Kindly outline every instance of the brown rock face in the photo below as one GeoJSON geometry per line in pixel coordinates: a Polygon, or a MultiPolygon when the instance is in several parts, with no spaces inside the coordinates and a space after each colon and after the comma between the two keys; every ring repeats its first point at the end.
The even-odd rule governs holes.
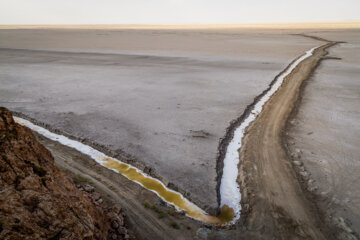
{"type": "Polygon", "coordinates": [[[38,142],[30,130],[15,123],[10,112],[4,108],[0,108],[0,239],[105,239],[110,227],[100,207],[96,207],[86,193],[77,189],[70,178],[55,167],[53,158],[49,151],[38,142]]]}

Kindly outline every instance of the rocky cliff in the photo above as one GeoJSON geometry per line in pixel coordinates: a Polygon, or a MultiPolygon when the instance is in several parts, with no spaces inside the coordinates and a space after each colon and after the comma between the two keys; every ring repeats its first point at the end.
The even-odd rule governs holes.
{"type": "Polygon", "coordinates": [[[30,130],[15,123],[10,112],[4,108],[0,108],[0,239],[108,239],[122,239],[115,235],[108,217],[109,213],[104,211],[101,207],[96,205],[86,192],[79,190],[68,176],[57,168],[54,164],[54,160],[50,152],[37,141],[30,130]]]}

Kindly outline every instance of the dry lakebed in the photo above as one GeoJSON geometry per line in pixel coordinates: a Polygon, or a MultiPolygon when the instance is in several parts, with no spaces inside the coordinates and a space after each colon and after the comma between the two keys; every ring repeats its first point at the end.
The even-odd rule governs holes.
{"type": "Polygon", "coordinates": [[[31,29],[0,29],[0,104],[14,112],[20,124],[29,119],[38,138],[54,155],[56,164],[63,170],[89,178],[98,189],[123,205],[134,233],[141,239],[272,239],[358,239],[360,231],[360,174],[360,108],[360,41],[360,29],[244,29],[240,28],[158,29],[31,29]],[[181,215],[173,218],[179,223],[181,231],[173,228],[167,219],[160,219],[142,206],[147,200],[170,209],[164,202],[186,212],[189,217],[181,215]],[[256,112],[253,119],[243,130],[244,137],[236,140],[233,152],[240,162],[231,167],[233,182],[221,178],[230,174],[226,168],[227,148],[236,137],[236,130],[256,112]],[[117,159],[138,169],[144,175],[125,174],[117,159]],[[196,207],[179,207],[173,197],[166,198],[172,191],[196,207]],[[143,176],[159,180],[157,187],[142,180],[143,176]],[[57,136],[64,136],[77,144],[59,143],[57,136]],[[230,208],[230,217],[223,211],[219,218],[214,219],[224,205],[230,208]],[[233,192],[221,189],[222,183],[232,187],[233,192]],[[196,209],[199,213],[191,215],[190,209],[196,209]],[[35,130],[48,129],[50,134],[35,130]],[[256,106],[266,97],[260,109],[256,106]],[[88,151],[79,143],[94,149],[88,151]]]}

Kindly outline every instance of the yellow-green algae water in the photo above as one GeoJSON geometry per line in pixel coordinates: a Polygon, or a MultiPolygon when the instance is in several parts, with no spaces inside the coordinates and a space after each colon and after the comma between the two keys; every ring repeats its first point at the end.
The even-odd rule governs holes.
{"type": "Polygon", "coordinates": [[[138,183],[142,185],[143,187],[156,193],[167,202],[173,204],[178,209],[176,210],[185,211],[187,216],[210,224],[224,224],[233,220],[234,216],[234,210],[226,205],[222,207],[220,215],[216,217],[207,214],[202,210],[192,203],[186,199],[179,193],[166,188],[159,180],[147,176],[142,173],[135,168],[125,163],[123,163],[111,158],[105,158],[102,165],[123,175],[129,179],[138,183]]]}
{"type": "Polygon", "coordinates": [[[177,211],[185,211],[187,216],[205,223],[217,225],[225,225],[225,224],[233,221],[235,214],[234,210],[226,205],[223,205],[219,216],[211,216],[194,204],[185,198],[179,193],[167,188],[160,180],[151,177],[134,167],[130,165],[108,156],[90,146],[69,138],[65,136],[54,133],[44,128],[34,124],[27,120],[18,117],[14,117],[15,121],[19,124],[27,127],[45,137],[51,140],[55,141],[72,148],[90,157],[101,165],[118,173],[139,184],[145,188],[155,193],[166,202],[176,207],[177,211]]]}

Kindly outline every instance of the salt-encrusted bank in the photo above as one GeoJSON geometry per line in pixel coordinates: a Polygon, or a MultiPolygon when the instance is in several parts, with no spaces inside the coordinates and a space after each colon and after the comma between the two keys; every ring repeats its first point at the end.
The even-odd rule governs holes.
{"type": "Polygon", "coordinates": [[[256,118],[260,114],[262,110],[264,105],[270,98],[279,88],[282,84],[284,80],[296,67],[300,63],[304,60],[312,55],[314,51],[318,47],[314,47],[308,51],[287,67],[287,69],[277,77],[273,83],[268,91],[256,102],[251,112],[240,125],[240,126],[235,129],[232,140],[228,144],[224,159],[224,164],[222,177],[220,187],[221,206],[226,205],[234,209],[235,215],[233,222],[240,218],[240,214],[241,206],[240,204],[241,196],[239,185],[237,182],[238,173],[239,155],[239,149],[241,148],[242,142],[246,129],[256,118]]]}
{"type": "Polygon", "coordinates": [[[160,181],[152,177],[138,169],[117,159],[111,157],[87,145],[75,140],[73,140],[65,136],[54,133],[44,128],[34,124],[27,120],[18,117],[14,117],[16,122],[27,127],[45,137],[51,140],[56,141],[66,146],[73,148],[82,153],[89,156],[101,165],[123,175],[129,179],[139,184],[145,188],[157,194],[161,199],[175,207],[179,211],[185,211],[187,216],[206,223],[215,224],[222,224],[231,221],[234,215],[233,210],[226,207],[222,207],[222,213],[217,217],[211,216],[187,199],[181,194],[168,188],[160,181]]]}

